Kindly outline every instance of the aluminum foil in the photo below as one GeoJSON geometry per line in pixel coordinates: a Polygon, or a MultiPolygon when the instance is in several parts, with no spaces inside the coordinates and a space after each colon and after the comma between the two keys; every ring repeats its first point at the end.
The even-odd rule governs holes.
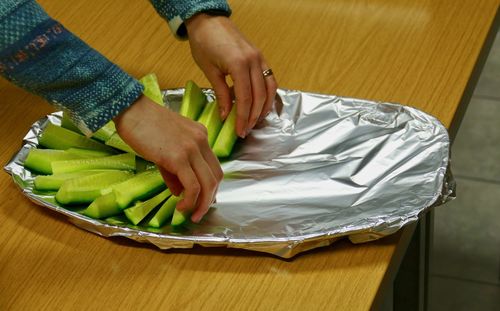
{"type": "MultiPolygon", "coordinates": [[[[437,119],[411,107],[394,104],[281,89],[278,93],[281,99],[270,114],[258,125],[244,141],[238,141],[232,156],[221,163],[225,175],[216,198],[216,202],[200,224],[191,224],[181,231],[175,231],[170,226],[154,229],[129,225],[116,218],[112,224],[82,216],[78,210],[70,210],[58,205],[51,194],[36,193],[33,188],[33,175],[21,166],[29,149],[37,146],[39,135],[48,122],[60,123],[60,113],[55,113],[36,122],[25,137],[21,149],[4,168],[27,197],[36,203],[66,215],[70,221],[82,228],[103,236],[124,236],[140,242],[149,242],[162,249],[175,248],[190,248],[195,245],[239,248],[269,253],[286,258],[313,248],[329,245],[339,238],[347,236],[355,243],[367,242],[394,233],[406,224],[417,221],[419,216],[430,207],[442,204],[454,197],[455,184],[449,168],[449,137],[446,129],[437,119]]],[[[171,109],[178,110],[184,89],[164,91],[164,100],[171,109]]],[[[209,98],[213,100],[213,92],[205,90],[209,98]]]]}

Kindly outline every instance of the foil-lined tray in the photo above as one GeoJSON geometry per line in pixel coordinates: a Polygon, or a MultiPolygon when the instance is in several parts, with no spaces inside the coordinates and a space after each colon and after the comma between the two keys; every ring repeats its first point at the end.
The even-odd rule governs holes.
{"type": "MultiPolygon", "coordinates": [[[[22,165],[30,148],[37,147],[39,136],[48,121],[59,125],[61,113],[54,113],[34,123],[25,137],[21,148],[4,168],[27,197],[38,204],[66,215],[71,222],[84,229],[103,236],[124,236],[140,242],[149,242],[162,249],[177,248],[190,248],[196,245],[238,248],[270,253],[285,258],[313,248],[329,245],[339,238],[347,236],[354,243],[367,242],[393,233],[406,224],[417,221],[420,214],[455,197],[455,184],[449,166],[449,138],[446,128],[435,118],[414,108],[389,103],[279,89],[278,93],[280,98],[270,114],[250,134],[245,140],[238,142],[231,157],[221,162],[225,177],[219,188],[215,203],[200,224],[190,224],[182,231],[176,231],[167,225],[160,229],[154,229],[129,225],[117,221],[112,224],[82,216],[78,211],[64,208],[55,201],[53,195],[36,193],[33,188],[33,175],[22,165]]],[[[164,90],[164,100],[170,109],[178,110],[184,89],[164,90]]],[[[213,100],[213,91],[204,90],[208,97],[213,100]]]]}

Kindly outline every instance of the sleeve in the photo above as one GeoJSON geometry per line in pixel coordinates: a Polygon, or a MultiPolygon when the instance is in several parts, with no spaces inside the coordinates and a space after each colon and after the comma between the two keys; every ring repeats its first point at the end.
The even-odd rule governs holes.
{"type": "Polygon", "coordinates": [[[130,105],[141,95],[143,88],[140,83],[86,44],[56,21],[50,18],[34,0],[0,0],[0,75],[17,85],[42,97],[55,106],[67,112],[83,133],[89,136],[130,105]]]}
{"type": "Polygon", "coordinates": [[[231,9],[225,0],[150,0],[150,1],[160,16],[161,16],[166,20],[171,31],[178,39],[187,39],[187,31],[183,22],[196,14],[202,12],[208,12],[214,14],[227,16],[231,16],[231,9]]]}

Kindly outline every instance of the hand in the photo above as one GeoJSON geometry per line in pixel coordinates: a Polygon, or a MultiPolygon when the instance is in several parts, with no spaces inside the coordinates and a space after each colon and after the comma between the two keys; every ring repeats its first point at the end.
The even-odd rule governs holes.
{"type": "Polygon", "coordinates": [[[226,75],[230,75],[233,82],[237,108],[237,118],[236,129],[239,137],[245,137],[260,119],[264,118],[271,108],[276,93],[277,83],[274,76],[263,77],[263,71],[269,68],[259,50],[246,40],[229,18],[222,16],[212,16],[202,13],[194,16],[187,20],[186,25],[192,54],[194,59],[206,76],[214,89],[221,111],[221,116],[224,120],[231,109],[231,94],[230,89],[226,82],[226,75]]]}
{"type": "Polygon", "coordinates": [[[179,195],[184,191],[184,198],[177,204],[177,209],[181,211],[193,211],[191,218],[193,222],[198,222],[208,210],[215,197],[216,191],[219,183],[224,176],[218,160],[209,147],[206,128],[202,125],[156,104],[146,97],[142,95],[136,102],[114,119],[118,133],[126,143],[130,145],[134,150],[146,159],[155,163],[158,167],[168,187],[174,195],[179,195]]]}

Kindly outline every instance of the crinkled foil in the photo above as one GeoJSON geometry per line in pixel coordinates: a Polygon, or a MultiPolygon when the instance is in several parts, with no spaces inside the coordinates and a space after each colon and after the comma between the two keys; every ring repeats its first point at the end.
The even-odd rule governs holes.
{"type": "MultiPolygon", "coordinates": [[[[60,207],[51,195],[36,194],[33,190],[33,175],[21,166],[29,150],[38,144],[37,138],[47,122],[60,123],[60,113],[55,113],[35,123],[25,137],[22,148],[5,167],[26,196],[34,202],[63,214],[79,227],[103,236],[124,236],[137,241],[151,243],[162,249],[175,248],[190,248],[195,245],[239,248],[269,253],[286,258],[313,248],[329,245],[340,237],[348,236],[354,243],[366,242],[394,233],[403,226],[414,221],[430,207],[442,204],[454,197],[455,184],[449,168],[449,137],[446,129],[437,119],[411,107],[336,96],[315,94],[289,90],[278,90],[281,100],[263,122],[257,126],[245,140],[237,143],[232,156],[221,162],[225,177],[220,186],[216,202],[200,224],[191,224],[180,233],[167,226],[157,230],[117,223],[113,225],[81,215],[76,211],[60,207]]],[[[164,100],[171,109],[178,109],[184,89],[164,91],[164,100]]],[[[211,91],[206,89],[207,96],[213,98],[211,91]]]]}

